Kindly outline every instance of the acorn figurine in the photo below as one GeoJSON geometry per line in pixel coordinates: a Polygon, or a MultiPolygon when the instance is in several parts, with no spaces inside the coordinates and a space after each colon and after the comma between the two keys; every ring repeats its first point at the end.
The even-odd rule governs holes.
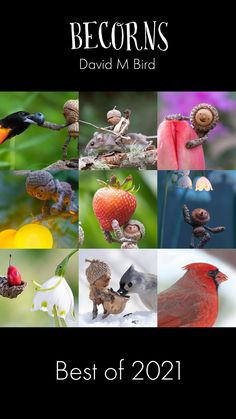
{"type": "Polygon", "coordinates": [[[68,125],[78,122],[79,116],[79,100],[74,100],[70,99],[65,102],[63,109],[63,114],[65,118],[68,125]]]}
{"type": "Polygon", "coordinates": [[[68,135],[65,142],[63,146],[63,160],[67,160],[67,151],[71,138],[78,138],[79,134],[79,99],[75,100],[69,99],[71,100],[66,101],[63,108],[63,114],[65,118],[67,123],[68,135]]]}
{"type": "Polygon", "coordinates": [[[90,260],[86,259],[85,261],[91,263],[88,267],[85,272],[87,279],[90,285],[93,285],[105,287],[109,284],[111,277],[111,272],[109,267],[107,263],[101,261],[96,259],[90,260]]]}
{"type": "Polygon", "coordinates": [[[108,111],[107,114],[107,120],[108,124],[112,126],[113,127],[119,123],[121,119],[122,115],[120,111],[114,107],[113,109],[108,111]]]}
{"type": "Polygon", "coordinates": [[[190,114],[189,119],[191,125],[197,134],[198,138],[191,140],[186,143],[186,148],[191,149],[200,145],[203,145],[208,139],[208,132],[214,128],[219,120],[219,115],[217,110],[214,106],[205,103],[201,103],[193,108],[190,114]]]}
{"type": "Polygon", "coordinates": [[[134,239],[132,240],[138,241],[142,239],[145,235],[145,228],[143,224],[137,220],[130,219],[129,222],[124,225],[123,229],[123,233],[125,238],[134,239]]]}
{"type": "Polygon", "coordinates": [[[106,318],[109,314],[120,314],[124,310],[129,297],[125,296],[121,296],[119,293],[115,292],[112,288],[108,289],[107,288],[111,279],[111,271],[107,263],[96,259],[90,260],[86,259],[85,261],[90,263],[89,267],[86,269],[85,273],[88,281],[90,285],[90,290],[89,297],[93,302],[92,320],[96,318],[98,314],[98,306],[102,304],[104,312],[102,318],[106,318]]]}
{"type": "Polygon", "coordinates": [[[191,125],[195,130],[197,132],[208,132],[214,128],[219,120],[219,115],[217,109],[213,106],[209,104],[203,103],[201,103],[193,108],[190,114],[190,121],[191,125]]]}

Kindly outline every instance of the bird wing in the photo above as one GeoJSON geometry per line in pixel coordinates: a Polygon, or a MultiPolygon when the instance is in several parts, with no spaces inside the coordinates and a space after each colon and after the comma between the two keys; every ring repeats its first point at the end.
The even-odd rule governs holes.
{"type": "Polygon", "coordinates": [[[1,144],[10,137],[9,136],[9,135],[11,132],[12,131],[11,128],[5,128],[1,127],[1,124],[0,126],[0,144],[1,144]]]}
{"type": "Polygon", "coordinates": [[[184,290],[178,291],[180,290],[176,289],[171,291],[169,290],[165,291],[161,293],[158,297],[158,327],[188,327],[196,325],[203,320],[201,312],[202,299],[198,292],[184,293],[184,290]]]}

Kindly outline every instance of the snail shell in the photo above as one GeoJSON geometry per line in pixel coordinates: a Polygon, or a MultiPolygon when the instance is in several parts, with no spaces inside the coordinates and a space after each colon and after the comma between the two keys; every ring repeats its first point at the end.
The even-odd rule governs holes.
{"type": "Polygon", "coordinates": [[[27,177],[26,182],[26,187],[27,193],[33,197],[34,197],[41,200],[49,200],[56,191],[56,187],[54,179],[52,175],[52,174],[47,171],[43,170],[39,170],[41,171],[34,171],[30,173],[27,177]]]}
{"type": "Polygon", "coordinates": [[[120,122],[122,116],[121,112],[117,109],[114,108],[114,109],[108,111],[107,114],[107,120],[109,124],[114,126],[119,122],[120,122]]]}
{"type": "Polygon", "coordinates": [[[207,132],[215,127],[219,119],[219,115],[217,109],[213,106],[209,104],[203,103],[201,103],[193,108],[190,114],[190,122],[192,127],[199,131],[207,132]]]}
{"type": "Polygon", "coordinates": [[[65,117],[67,124],[73,124],[77,122],[78,122],[79,116],[79,99],[75,100],[69,99],[71,100],[66,101],[63,108],[64,112],[63,113],[65,117]]]}

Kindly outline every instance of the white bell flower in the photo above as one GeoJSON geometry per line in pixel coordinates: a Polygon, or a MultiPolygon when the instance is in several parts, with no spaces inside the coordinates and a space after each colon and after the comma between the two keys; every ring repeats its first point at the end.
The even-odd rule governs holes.
{"type": "Polygon", "coordinates": [[[46,312],[53,317],[55,316],[55,310],[58,317],[65,319],[68,315],[72,317],[74,316],[74,299],[72,291],[64,277],[59,276],[55,275],[41,285],[37,284],[36,292],[34,298],[32,306],[31,311],[35,311],[40,310],[46,312]]]}

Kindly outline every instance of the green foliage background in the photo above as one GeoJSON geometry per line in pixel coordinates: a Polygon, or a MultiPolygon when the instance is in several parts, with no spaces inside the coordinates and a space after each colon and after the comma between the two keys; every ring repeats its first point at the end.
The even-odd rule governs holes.
{"type": "MultiPolygon", "coordinates": [[[[112,174],[116,174],[120,180],[124,180],[129,174],[133,174],[134,183],[137,188],[140,184],[140,190],[136,193],[137,203],[137,208],[132,218],[140,221],[145,225],[146,231],[146,236],[138,244],[140,248],[157,248],[157,175],[156,171],[148,171],[125,170],[121,169],[116,171],[112,174]]],[[[91,171],[87,172],[80,172],[79,176],[79,218],[85,233],[85,240],[82,248],[118,248],[121,246],[115,243],[111,245],[106,242],[104,238],[98,222],[94,214],[92,206],[93,197],[96,191],[101,187],[98,183],[96,179],[101,179],[105,181],[110,177],[110,173],[102,171],[91,171]]]]}
{"type": "MultiPolygon", "coordinates": [[[[47,327],[54,326],[54,319],[47,314],[41,311],[30,312],[35,292],[35,287],[32,281],[35,281],[41,284],[47,280],[54,276],[56,266],[71,252],[68,250],[14,250],[0,250],[0,276],[6,276],[9,260],[9,254],[12,254],[12,260],[11,264],[17,267],[21,274],[22,280],[27,282],[27,286],[21,295],[14,299],[5,298],[0,295],[0,326],[15,327],[47,327]]],[[[78,253],[76,253],[70,258],[66,273],[66,279],[74,295],[77,315],[78,287],[78,253]]],[[[77,321],[72,324],[77,326],[77,321]]]]}
{"type": "MultiPolygon", "coordinates": [[[[40,215],[43,201],[35,199],[28,195],[25,188],[26,175],[22,176],[18,176],[12,171],[5,171],[0,173],[0,194],[2,198],[0,201],[0,231],[10,228],[17,229],[24,224],[32,222],[32,216],[40,215]]],[[[77,223],[71,225],[70,220],[64,220],[59,218],[54,221],[49,223],[45,221],[43,224],[50,228],[54,239],[54,247],[61,248],[77,248],[78,238],[77,223]]],[[[55,171],[51,172],[56,180],[69,182],[78,197],[78,171],[69,170],[65,171],[55,171]]]]}
{"type": "MultiPolygon", "coordinates": [[[[132,112],[130,120],[129,132],[136,132],[151,136],[152,135],[156,135],[157,127],[157,96],[156,92],[80,92],[80,103],[81,107],[80,112],[80,119],[95,124],[96,126],[103,127],[108,125],[106,115],[109,110],[114,108],[114,106],[122,112],[128,107],[132,112]]],[[[80,135],[79,139],[80,149],[82,153],[85,146],[93,136],[96,129],[90,126],[80,123],[80,135]]]]}
{"type": "MultiPolygon", "coordinates": [[[[7,141],[0,145],[0,169],[41,169],[62,158],[62,148],[67,135],[67,130],[63,129],[59,131],[54,131],[34,125],[32,125],[23,133],[7,141]]],[[[78,99],[78,92],[0,92],[0,119],[1,119],[14,112],[21,110],[26,111],[31,113],[40,112],[44,114],[47,121],[62,124],[65,122],[63,114],[63,105],[69,99],[78,99]]],[[[68,158],[77,156],[77,147],[76,142],[72,139],[68,149],[68,158]]]]}

